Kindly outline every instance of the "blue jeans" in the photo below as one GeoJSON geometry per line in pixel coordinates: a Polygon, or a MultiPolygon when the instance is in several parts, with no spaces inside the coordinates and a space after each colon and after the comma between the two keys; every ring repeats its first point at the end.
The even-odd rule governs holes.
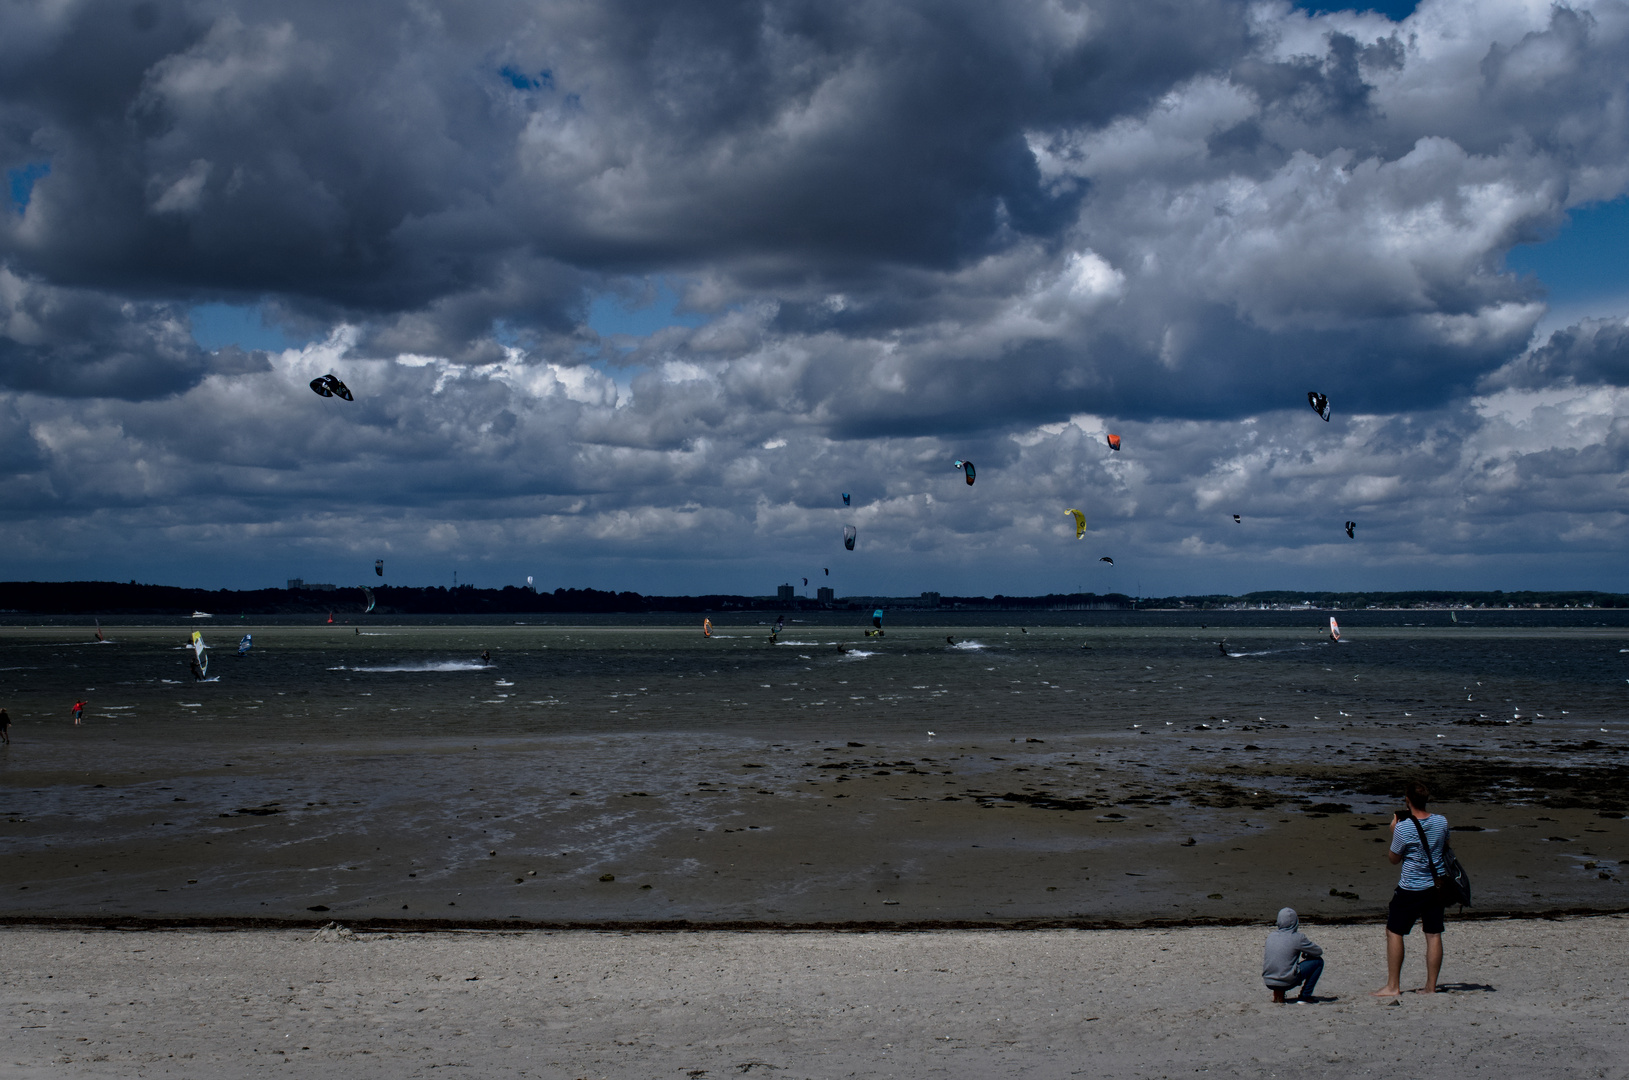
{"type": "Polygon", "coordinates": [[[1301,986],[1300,996],[1308,998],[1314,996],[1314,990],[1324,968],[1324,960],[1320,957],[1303,958],[1297,966],[1294,981],[1284,990],[1292,989],[1297,985],[1301,986]]]}

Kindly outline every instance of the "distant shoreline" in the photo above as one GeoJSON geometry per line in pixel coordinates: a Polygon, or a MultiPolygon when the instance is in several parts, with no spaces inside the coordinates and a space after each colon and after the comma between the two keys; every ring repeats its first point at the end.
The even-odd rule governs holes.
{"type": "Polygon", "coordinates": [[[693,596],[657,596],[625,591],[559,588],[549,592],[511,585],[500,588],[399,586],[366,581],[344,586],[294,583],[295,587],[252,590],[209,590],[123,582],[0,582],[0,616],[114,617],[129,616],[203,618],[360,612],[365,600],[374,615],[619,615],[850,612],[883,608],[894,613],[961,613],[1103,611],[1197,612],[1220,611],[1389,611],[1596,610],[1629,609],[1629,594],[1584,590],[1519,591],[1445,590],[1342,592],[1272,590],[1236,595],[1218,594],[1148,597],[1080,592],[1022,596],[956,596],[926,591],[916,596],[837,596],[823,589],[814,597],[799,595],[786,585],[775,595],[708,594],[693,596]]]}

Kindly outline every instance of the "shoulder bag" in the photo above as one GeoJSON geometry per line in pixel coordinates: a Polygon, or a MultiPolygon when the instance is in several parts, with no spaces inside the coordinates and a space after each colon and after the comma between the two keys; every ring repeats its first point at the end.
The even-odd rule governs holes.
{"type": "Polygon", "coordinates": [[[1443,872],[1438,872],[1437,861],[1430,847],[1428,838],[1419,819],[1410,814],[1421,839],[1437,890],[1442,894],[1446,902],[1466,906],[1471,904],[1471,888],[1468,875],[1453,852],[1451,846],[1445,841],[1443,864],[1445,868],[1443,872]]]}

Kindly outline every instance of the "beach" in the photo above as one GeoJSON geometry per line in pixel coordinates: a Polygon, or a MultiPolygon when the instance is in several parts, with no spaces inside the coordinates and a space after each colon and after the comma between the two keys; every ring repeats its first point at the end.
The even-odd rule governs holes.
{"type": "MultiPolygon", "coordinates": [[[[181,626],[107,627],[106,644],[70,627],[0,627],[0,693],[17,724],[0,758],[4,1076],[234,1076],[276,1067],[316,1075],[714,1076],[1151,1076],[1396,1073],[1400,1067],[1498,1075],[1622,1075],[1629,775],[1620,721],[1629,623],[1616,613],[1477,615],[1478,625],[1415,625],[1418,613],[1354,615],[1340,646],[1318,638],[1300,614],[1261,613],[1224,629],[1141,612],[1051,625],[892,625],[881,640],[846,625],[767,627],[716,621],[714,639],[675,625],[257,625],[248,656],[232,655],[237,628],[211,630],[210,682],[192,680],[181,626]],[[1383,914],[1398,872],[1386,860],[1386,829],[1406,778],[1425,777],[1475,884],[1475,907],[1451,913],[1444,995],[1390,1005],[1367,997],[1383,980],[1383,914]],[[1259,979],[1261,946],[1274,914],[1293,905],[1330,956],[1320,1005],[1273,1008],[1259,979]],[[62,706],[88,701],[80,727],[62,706]]],[[[1419,984],[1422,942],[1416,933],[1404,985],[1419,984]]]]}
{"type": "MultiPolygon", "coordinates": [[[[742,933],[529,932],[323,935],[308,930],[123,932],[11,928],[0,931],[4,957],[0,1074],[12,1078],[319,1076],[338,1077],[524,1076],[549,1078],[698,1077],[1016,1077],[1369,1076],[1609,1077],[1626,1075],[1629,919],[1608,917],[1449,923],[1441,994],[1389,1003],[1367,995],[1385,980],[1381,925],[1306,926],[1328,957],[1318,1005],[1272,1005],[1258,975],[1267,920],[1256,926],[1146,930],[742,933]]],[[[1415,933],[1403,985],[1420,982],[1422,941],[1415,933]]]]}

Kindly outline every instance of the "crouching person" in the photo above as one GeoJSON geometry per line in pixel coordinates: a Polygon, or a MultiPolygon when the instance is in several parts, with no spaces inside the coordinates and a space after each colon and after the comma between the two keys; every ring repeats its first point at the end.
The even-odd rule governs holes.
{"type": "Polygon", "coordinates": [[[1287,990],[1300,986],[1298,1001],[1305,1003],[1317,1002],[1313,993],[1324,967],[1323,950],[1300,931],[1297,912],[1286,906],[1278,913],[1276,929],[1268,935],[1263,955],[1263,981],[1272,993],[1273,1003],[1285,1003],[1287,990]]]}

